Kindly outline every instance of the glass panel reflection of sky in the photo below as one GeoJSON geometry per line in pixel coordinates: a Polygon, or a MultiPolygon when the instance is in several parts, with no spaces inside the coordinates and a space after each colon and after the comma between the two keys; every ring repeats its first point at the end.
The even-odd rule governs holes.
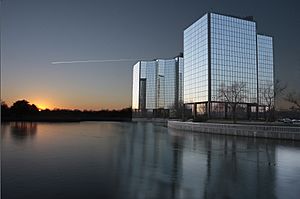
{"type": "Polygon", "coordinates": [[[136,63],[133,67],[133,77],[132,94],[132,109],[139,109],[139,86],[140,76],[139,78],[140,74],[140,62],[136,63]]]}
{"type": "Polygon", "coordinates": [[[257,35],[258,60],[258,78],[259,96],[259,100],[260,104],[267,105],[268,102],[266,100],[265,95],[268,94],[268,91],[271,91],[270,94],[272,93],[274,97],[274,84],[273,57],[273,42],[272,37],[267,36],[263,35],[257,35]]]}
{"type": "Polygon", "coordinates": [[[203,101],[208,101],[208,35],[207,14],[194,23],[184,31],[184,84],[184,103],[189,103],[203,101]]]}
{"type": "MultiPolygon", "coordinates": [[[[273,73],[272,41],[268,38],[262,38],[262,36],[258,36],[258,47],[259,53],[258,58],[260,76],[257,76],[257,41],[256,22],[212,13],[210,15],[210,39],[211,83],[211,101],[225,101],[220,96],[220,85],[229,86],[237,82],[245,84],[246,95],[242,102],[249,103],[257,103],[257,77],[259,78],[259,84],[265,85],[267,81],[272,81],[273,73]]],[[[204,102],[208,100],[208,55],[209,51],[208,42],[208,19],[209,15],[206,14],[201,18],[190,26],[184,32],[184,103],[204,102]]]]}
{"type": "Polygon", "coordinates": [[[158,105],[157,98],[157,72],[158,74],[157,68],[156,61],[149,61],[145,62],[143,61],[140,63],[145,63],[146,71],[146,109],[153,109],[157,108],[157,103],[158,105]]]}
{"type": "Polygon", "coordinates": [[[256,47],[256,26],[255,22],[235,18],[216,14],[211,14],[211,93],[212,101],[221,101],[219,92],[220,88],[220,85],[230,86],[235,82],[244,82],[246,85],[246,97],[243,102],[250,103],[257,103],[257,90],[256,47]]]}
{"type": "Polygon", "coordinates": [[[132,105],[133,109],[139,109],[142,107],[138,107],[139,100],[138,94],[141,92],[140,79],[144,79],[146,84],[146,109],[154,109],[161,108],[168,109],[173,108],[177,101],[176,100],[182,101],[183,95],[183,57],[177,57],[173,59],[161,59],[150,61],[141,61],[134,65],[133,70],[133,74],[132,105]]]}
{"type": "Polygon", "coordinates": [[[164,89],[165,93],[165,101],[164,108],[168,109],[169,108],[174,107],[175,102],[176,88],[176,66],[175,59],[170,59],[172,60],[165,60],[164,76],[165,80],[165,85],[164,89]]]}

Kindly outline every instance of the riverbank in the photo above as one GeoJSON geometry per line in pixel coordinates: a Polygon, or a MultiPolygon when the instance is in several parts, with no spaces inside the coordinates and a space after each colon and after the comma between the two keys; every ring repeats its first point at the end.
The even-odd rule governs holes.
{"type": "Polygon", "coordinates": [[[256,137],[276,139],[280,139],[295,140],[300,141],[300,127],[282,126],[257,125],[249,124],[228,124],[224,123],[222,124],[218,123],[196,122],[186,122],[174,121],[168,120],[168,128],[171,128],[181,130],[203,133],[219,134],[226,135],[237,136],[256,137]]]}
{"type": "Polygon", "coordinates": [[[168,121],[168,119],[166,118],[132,118],[132,122],[146,122],[157,123],[167,125],[168,121]]]}
{"type": "Polygon", "coordinates": [[[78,117],[25,117],[23,118],[1,118],[1,122],[74,122],[93,121],[109,121],[130,122],[131,120],[131,118],[121,117],[82,117],[84,118],[78,117]]]}
{"type": "Polygon", "coordinates": [[[69,122],[92,121],[127,121],[125,122],[131,121],[132,113],[131,108],[127,108],[119,110],[100,110],[96,111],[92,110],[74,110],[64,109],[42,110],[38,111],[36,107],[33,111],[31,105],[23,101],[20,101],[21,104],[20,107],[16,107],[10,108],[6,107],[6,109],[1,110],[1,121],[4,122],[18,121],[33,122],[69,122]]]}

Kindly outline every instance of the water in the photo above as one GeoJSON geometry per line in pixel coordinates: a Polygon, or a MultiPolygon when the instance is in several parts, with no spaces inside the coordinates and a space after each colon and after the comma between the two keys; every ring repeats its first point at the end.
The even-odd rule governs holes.
{"type": "Polygon", "coordinates": [[[2,124],[1,128],[2,188],[2,199],[28,198],[32,199],[75,198],[120,198],[124,199],[145,198],[244,198],[300,198],[300,143],[296,142],[213,135],[192,133],[175,131],[148,123],[87,122],[80,123],[16,123],[2,124]]]}

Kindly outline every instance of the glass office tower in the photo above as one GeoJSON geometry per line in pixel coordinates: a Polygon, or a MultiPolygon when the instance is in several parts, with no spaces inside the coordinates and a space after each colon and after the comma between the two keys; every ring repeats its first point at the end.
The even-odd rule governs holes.
{"type": "Polygon", "coordinates": [[[273,65],[274,67],[273,60],[273,41],[272,37],[264,35],[259,35],[258,33],[257,37],[258,65],[258,81],[259,103],[266,106],[270,103],[272,106],[274,103],[274,70],[273,65]]]}
{"type": "Polygon", "coordinates": [[[181,55],[172,59],[160,59],[149,61],[140,61],[136,63],[133,67],[133,78],[132,97],[132,101],[133,117],[176,117],[176,110],[179,104],[179,103],[183,102],[183,59],[181,55]]]}
{"type": "Polygon", "coordinates": [[[268,84],[273,85],[273,63],[272,38],[267,36],[257,35],[256,24],[252,17],[242,18],[212,13],[207,13],[184,31],[184,104],[194,104],[193,112],[196,114],[206,114],[210,117],[223,118],[229,117],[231,111],[228,102],[221,92],[222,88],[229,88],[235,85],[243,85],[243,96],[239,101],[239,106],[240,116],[249,118],[256,114],[259,106],[264,105],[261,95],[260,90],[268,84]]]}

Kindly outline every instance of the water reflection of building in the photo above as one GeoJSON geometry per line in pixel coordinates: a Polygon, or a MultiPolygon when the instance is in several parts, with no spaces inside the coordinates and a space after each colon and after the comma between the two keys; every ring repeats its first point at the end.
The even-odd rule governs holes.
{"type": "Polygon", "coordinates": [[[133,79],[132,102],[133,116],[136,117],[164,117],[175,116],[176,109],[183,100],[183,59],[181,55],[172,59],[160,59],[149,61],[140,61],[136,63],[133,67],[133,79]]]}
{"type": "Polygon", "coordinates": [[[126,198],[141,198],[146,196],[150,198],[262,198],[275,198],[275,150],[274,145],[263,139],[257,140],[253,139],[190,133],[167,129],[148,123],[136,123],[132,128],[129,134],[120,140],[119,149],[118,153],[122,154],[118,160],[118,170],[122,171],[122,175],[117,176],[118,185],[117,189],[120,194],[126,193],[126,198]]]}
{"type": "Polygon", "coordinates": [[[183,179],[182,184],[190,188],[189,198],[271,198],[275,198],[275,181],[275,147],[269,144],[264,140],[259,140],[242,138],[207,135],[191,135],[185,138],[185,145],[192,146],[189,150],[184,150],[183,155],[182,167],[183,179]]]}
{"type": "Polygon", "coordinates": [[[149,123],[138,123],[132,127],[132,131],[125,137],[121,139],[120,148],[120,154],[122,154],[118,163],[119,170],[123,171],[125,175],[118,176],[119,187],[117,188],[120,194],[126,193],[125,198],[145,198],[146,195],[149,198],[175,198],[179,195],[178,190],[180,190],[182,174],[182,145],[183,139],[174,137],[175,138],[170,139],[166,129],[160,126],[155,126],[149,123]]]}

